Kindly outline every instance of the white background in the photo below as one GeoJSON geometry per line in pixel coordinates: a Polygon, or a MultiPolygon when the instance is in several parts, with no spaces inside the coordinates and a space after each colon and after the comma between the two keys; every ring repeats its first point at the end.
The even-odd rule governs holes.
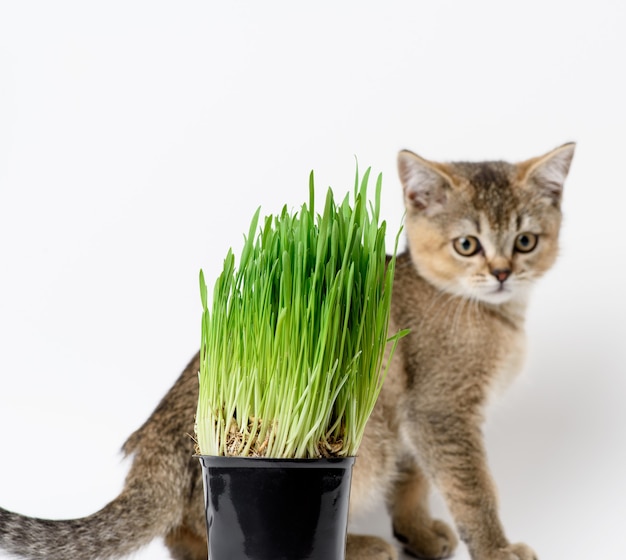
{"type": "MultiPolygon", "coordinates": [[[[198,273],[201,266],[210,280],[216,276],[229,246],[239,247],[253,212],[260,204],[266,214],[307,200],[308,172],[315,169],[320,196],[330,184],[338,194],[350,190],[356,162],[384,175],[383,211],[392,228],[398,228],[402,214],[401,190],[394,166],[397,150],[407,147],[430,159],[526,159],[573,140],[579,143],[564,197],[565,220],[560,261],[535,291],[528,322],[530,353],[524,375],[491,414],[486,430],[491,465],[500,491],[503,519],[511,540],[527,541],[545,559],[625,558],[626,552],[626,406],[625,249],[626,9],[620,1],[511,3],[478,1],[293,2],[1,1],[0,6],[0,505],[26,514],[56,518],[86,515],[101,507],[118,493],[128,468],[118,451],[125,438],[144,421],[198,347],[200,313],[198,273]]],[[[358,524],[381,534],[390,534],[382,509],[358,524]]],[[[166,550],[157,542],[134,556],[138,559],[167,559],[166,550]]],[[[469,558],[462,546],[455,558],[469,558]]]]}

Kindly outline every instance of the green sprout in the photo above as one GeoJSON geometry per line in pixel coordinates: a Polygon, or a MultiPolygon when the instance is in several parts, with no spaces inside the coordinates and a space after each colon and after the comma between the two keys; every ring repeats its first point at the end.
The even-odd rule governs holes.
{"type": "Polygon", "coordinates": [[[374,205],[366,203],[369,168],[360,183],[357,169],[352,206],[349,195],[338,205],[330,188],[322,215],[315,215],[313,172],[309,184],[309,203],[293,214],[284,207],[280,215],[267,217],[259,227],[260,208],[254,215],[236,268],[232,248],[227,254],[221,275],[216,280],[210,310],[203,271],[199,272],[203,311],[196,435],[200,455],[287,458],[339,457],[356,455],[366,424],[380,392],[387,368],[382,368],[385,355],[388,363],[402,331],[389,339],[388,331],[395,256],[387,258],[385,246],[386,222],[379,223],[380,198],[382,177],[378,176],[374,205]]]}

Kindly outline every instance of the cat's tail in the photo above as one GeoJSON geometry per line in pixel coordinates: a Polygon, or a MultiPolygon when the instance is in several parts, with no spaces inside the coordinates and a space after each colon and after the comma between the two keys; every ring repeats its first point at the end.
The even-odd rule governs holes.
{"type": "Polygon", "coordinates": [[[76,559],[87,560],[119,558],[136,550],[158,536],[166,534],[181,521],[181,508],[175,506],[184,503],[172,481],[155,480],[153,476],[148,479],[135,481],[124,489],[120,495],[98,512],[84,518],[69,520],[48,520],[24,516],[0,508],[0,549],[22,558],[36,560],[65,560],[76,559]]]}
{"type": "Polygon", "coordinates": [[[48,520],[25,516],[0,508],[0,549],[20,558],[31,560],[102,560],[124,557],[160,536],[165,536],[181,525],[185,506],[192,490],[201,491],[191,475],[199,470],[199,461],[193,457],[193,442],[189,434],[193,429],[194,400],[197,403],[197,373],[193,371],[193,361],[143,427],[132,435],[123,450],[134,455],[132,465],[121,494],[99,511],[86,517],[72,520],[48,520]]]}

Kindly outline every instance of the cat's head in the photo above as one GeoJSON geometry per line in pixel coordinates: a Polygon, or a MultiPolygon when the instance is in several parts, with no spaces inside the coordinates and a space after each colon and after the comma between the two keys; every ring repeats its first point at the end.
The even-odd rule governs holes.
{"type": "Polygon", "coordinates": [[[404,189],[404,198],[407,211],[405,223],[411,257],[421,276],[440,289],[450,293],[496,305],[516,299],[524,299],[531,284],[554,264],[558,251],[558,237],[561,221],[560,205],[563,186],[574,152],[575,144],[568,143],[542,156],[516,164],[503,162],[439,163],[426,160],[409,151],[400,151],[398,158],[399,173],[404,189]]]}

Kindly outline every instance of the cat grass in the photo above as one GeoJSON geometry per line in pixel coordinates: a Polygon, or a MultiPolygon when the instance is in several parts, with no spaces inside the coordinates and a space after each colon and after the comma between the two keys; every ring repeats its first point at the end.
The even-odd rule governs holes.
{"type": "Polygon", "coordinates": [[[329,187],[322,213],[316,215],[313,172],[309,182],[309,202],[293,213],[284,207],[281,213],[260,219],[260,209],[255,213],[237,263],[231,248],[224,261],[223,270],[215,282],[210,306],[204,272],[200,271],[200,288],[203,311],[196,432],[198,452],[203,455],[290,458],[340,457],[356,455],[366,424],[380,392],[385,374],[385,348],[389,343],[391,355],[401,333],[389,338],[388,331],[395,256],[387,258],[385,245],[386,223],[379,218],[382,177],[377,178],[374,202],[367,201],[369,168],[360,181],[356,173],[352,201],[349,194],[339,203],[329,187]]]}

